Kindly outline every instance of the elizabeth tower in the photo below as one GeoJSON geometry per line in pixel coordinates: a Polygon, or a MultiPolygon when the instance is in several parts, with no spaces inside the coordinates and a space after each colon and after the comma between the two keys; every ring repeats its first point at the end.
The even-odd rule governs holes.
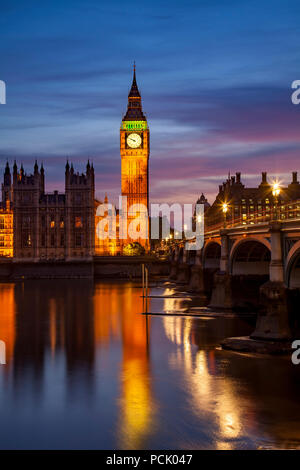
{"type": "MultiPolygon", "coordinates": [[[[127,209],[133,205],[137,205],[138,210],[135,217],[128,216],[128,225],[132,219],[137,220],[138,213],[144,213],[143,207],[147,207],[147,214],[149,209],[149,196],[148,192],[149,184],[148,168],[149,164],[149,130],[146,118],[143,113],[142,109],[141,96],[137,85],[136,78],[135,65],[134,67],[133,82],[128,97],[128,106],[127,111],[122,121],[120,131],[121,176],[121,186],[122,196],[127,196],[127,209]]],[[[133,241],[137,241],[146,248],[148,247],[148,240],[144,238],[139,238],[135,240],[128,239],[127,242],[133,241]]],[[[147,238],[148,236],[148,216],[147,218],[147,238]]]]}

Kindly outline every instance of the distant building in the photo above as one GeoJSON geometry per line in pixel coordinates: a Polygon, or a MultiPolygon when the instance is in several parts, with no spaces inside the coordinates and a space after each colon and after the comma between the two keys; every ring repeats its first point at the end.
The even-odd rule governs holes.
{"type": "MultiPolygon", "coordinates": [[[[122,208],[116,209],[116,238],[112,239],[108,237],[104,240],[97,237],[97,227],[99,223],[107,214],[100,217],[96,215],[95,230],[96,228],[95,249],[95,255],[115,255],[122,254],[126,246],[132,242],[137,242],[147,250],[150,248],[149,237],[149,162],[150,144],[149,127],[145,116],[142,109],[142,104],[141,95],[137,85],[135,67],[134,68],[132,85],[128,95],[128,101],[127,110],[122,120],[120,128],[121,181],[121,193],[123,197],[127,197],[127,222],[123,228],[124,233],[128,234],[128,227],[134,219],[137,227],[145,220],[143,213],[143,208],[147,208],[147,213],[146,217],[148,226],[147,239],[143,238],[131,239],[129,235],[123,239],[119,237],[122,227],[122,222],[118,212],[122,208]],[[136,209],[136,214],[131,216],[128,209],[134,205],[136,209]]],[[[107,195],[104,203],[108,203],[107,195]]],[[[97,206],[101,202],[97,201],[97,206]]]]}
{"type": "MultiPolygon", "coordinates": [[[[141,238],[134,240],[142,245],[145,249],[149,249],[149,220],[148,216],[149,212],[149,164],[150,140],[149,127],[145,116],[142,109],[141,95],[137,85],[135,67],[134,65],[133,82],[128,97],[128,105],[126,113],[122,120],[120,131],[121,176],[121,188],[122,196],[127,196],[127,213],[129,208],[135,206],[137,210],[136,215],[132,216],[128,215],[128,221],[126,229],[133,219],[137,220],[140,214],[141,225],[143,223],[144,213],[143,208],[147,208],[147,216],[146,214],[148,228],[147,239],[141,238]]],[[[122,240],[123,248],[132,240],[122,240]]],[[[138,226],[138,220],[136,225],[138,226]]]]}
{"type": "Polygon", "coordinates": [[[13,257],[13,216],[11,196],[11,177],[8,163],[7,162],[4,174],[4,180],[2,186],[2,202],[0,206],[0,257],[13,257]]]}
{"type": "MultiPolygon", "coordinates": [[[[219,186],[219,191],[213,204],[205,211],[205,228],[209,229],[222,223],[224,216],[222,212],[222,205],[225,201],[228,205],[227,221],[235,223],[250,224],[271,220],[272,212],[274,209],[275,199],[272,193],[272,184],[267,181],[267,173],[262,171],[262,180],[258,187],[254,188],[246,188],[241,181],[241,173],[237,172],[235,176],[228,177],[228,179],[219,186]]],[[[279,219],[282,220],[295,217],[300,217],[300,185],[297,179],[297,172],[292,172],[292,182],[286,187],[281,188],[277,203],[278,207],[279,219]]]]}
{"type": "MultiPolygon", "coordinates": [[[[65,170],[65,194],[60,194],[56,191],[51,194],[45,193],[45,178],[43,166],[39,169],[36,161],[33,174],[26,175],[22,165],[19,171],[15,162],[12,176],[7,162],[2,187],[2,202],[0,206],[0,256],[13,257],[17,261],[91,259],[93,255],[111,255],[120,254],[131,241],[138,242],[147,250],[150,245],[148,239],[131,239],[128,235],[128,225],[134,220],[138,228],[140,220],[144,220],[142,206],[147,208],[147,221],[149,226],[149,174],[148,170],[149,152],[149,129],[146,118],[142,110],[141,96],[137,84],[134,66],[132,86],[128,95],[128,106],[120,127],[121,183],[121,194],[127,197],[127,210],[135,204],[136,214],[128,216],[124,239],[119,237],[120,225],[119,213],[117,209],[116,238],[99,239],[97,232],[98,223],[107,216],[107,212],[102,216],[97,215],[97,209],[101,202],[95,199],[94,168],[88,163],[84,174],[75,173],[73,167],[67,163],[65,170]]],[[[105,203],[109,203],[106,195],[105,203]]]]}
{"type": "MultiPolygon", "coordinates": [[[[75,173],[73,167],[67,163],[65,171],[65,194],[60,194],[56,191],[51,194],[45,193],[45,180],[43,167],[39,168],[35,162],[33,174],[27,175],[22,165],[19,172],[15,162],[13,169],[13,175],[12,180],[8,163],[5,170],[4,181],[2,188],[2,212],[0,212],[0,224],[2,216],[6,221],[3,226],[9,226],[9,220],[13,221],[13,238],[10,231],[10,240],[13,240],[13,251],[10,246],[10,255],[17,261],[67,260],[76,259],[91,259],[94,253],[94,169],[88,162],[85,174],[75,173]]],[[[0,226],[0,240],[6,234],[0,226]]]]}

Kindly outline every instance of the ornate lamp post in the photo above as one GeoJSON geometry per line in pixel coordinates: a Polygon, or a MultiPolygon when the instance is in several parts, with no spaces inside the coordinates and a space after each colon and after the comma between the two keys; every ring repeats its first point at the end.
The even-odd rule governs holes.
{"type": "Polygon", "coordinates": [[[227,216],[228,209],[228,205],[227,203],[223,203],[222,206],[222,210],[224,218],[224,228],[226,228],[227,216]]]}
{"type": "Polygon", "coordinates": [[[275,205],[274,209],[274,218],[276,221],[279,217],[278,216],[278,197],[280,193],[280,187],[278,182],[274,182],[272,188],[272,194],[274,198],[275,205]]]}

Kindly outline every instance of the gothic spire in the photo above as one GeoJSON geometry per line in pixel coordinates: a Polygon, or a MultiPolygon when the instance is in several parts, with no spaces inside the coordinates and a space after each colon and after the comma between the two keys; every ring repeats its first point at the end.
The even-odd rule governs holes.
{"type": "Polygon", "coordinates": [[[141,96],[137,85],[136,78],[136,68],[134,63],[133,75],[133,79],[130,91],[128,95],[128,106],[127,111],[123,119],[123,120],[128,121],[147,121],[143,113],[142,109],[141,96]]]}
{"type": "Polygon", "coordinates": [[[136,78],[136,68],[135,63],[134,61],[133,72],[133,79],[132,84],[128,97],[131,98],[137,98],[135,97],[141,98],[141,96],[137,85],[136,78]]]}
{"type": "Polygon", "coordinates": [[[10,174],[10,170],[9,163],[7,160],[5,170],[5,175],[6,175],[10,174]]]}

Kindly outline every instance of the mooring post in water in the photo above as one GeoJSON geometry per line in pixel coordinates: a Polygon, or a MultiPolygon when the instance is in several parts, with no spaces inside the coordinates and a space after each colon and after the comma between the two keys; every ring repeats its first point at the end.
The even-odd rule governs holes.
{"type": "Polygon", "coordinates": [[[142,283],[143,295],[143,299],[144,297],[144,291],[145,275],[145,266],[146,265],[142,264],[142,283]]]}
{"type": "Polygon", "coordinates": [[[6,363],[6,345],[4,341],[0,340],[0,363],[1,365],[5,365],[6,363]]]}
{"type": "Polygon", "coordinates": [[[148,311],[148,267],[145,268],[146,285],[146,314],[148,311]]]}

